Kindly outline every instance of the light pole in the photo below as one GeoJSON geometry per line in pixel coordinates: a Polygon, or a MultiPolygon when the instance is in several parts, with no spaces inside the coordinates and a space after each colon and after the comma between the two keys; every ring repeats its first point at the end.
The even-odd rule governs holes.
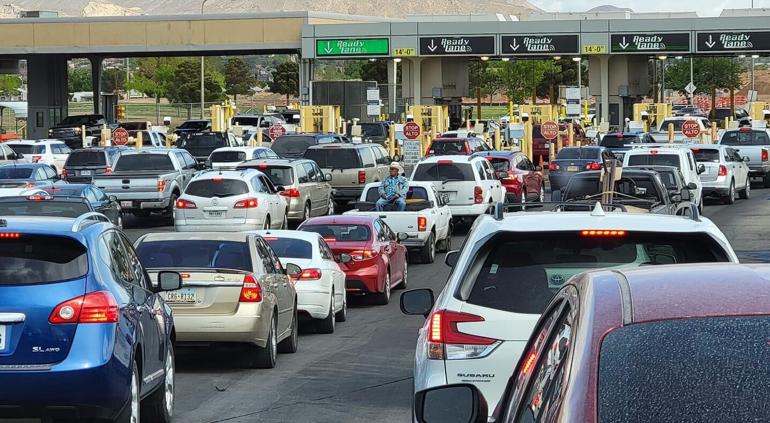
{"type": "MultiPolygon", "coordinates": [[[[200,70],[200,104],[201,112],[200,110],[201,119],[203,120],[205,116],[205,87],[204,82],[205,64],[204,57],[205,56],[201,55],[200,70]]],[[[200,12],[203,16],[204,7],[208,0],[203,0],[201,4],[200,12]]]]}
{"type": "Polygon", "coordinates": [[[666,62],[667,56],[659,56],[658,58],[661,62],[661,90],[660,101],[661,103],[665,103],[665,72],[666,62]]]}
{"type": "Polygon", "coordinates": [[[583,107],[582,88],[582,57],[573,57],[572,59],[577,65],[577,72],[578,86],[580,94],[579,96],[581,111],[583,107]]]}
{"type": "Polygon", "coordinates": [[[760,56],[755,54],[751,56],[751,81],[752,91],[755,91],[755,60],[760,56]]]}

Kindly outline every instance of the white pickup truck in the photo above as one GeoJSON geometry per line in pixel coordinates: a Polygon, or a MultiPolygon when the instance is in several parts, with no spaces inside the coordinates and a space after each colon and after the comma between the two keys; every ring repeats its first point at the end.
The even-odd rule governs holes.
{"type": "Polygon", "coordinates": [[[452,225],[452,215],[446,195],[438,194],[431,182],[410,182],[409,189],[406,200],[407,206],[406,211],[375,211],[375,204],[379,196],[378,190],[380,182],[367,184],[364,188],[359,201],[355,203],[356,209],[346,212],[351,215],[368,215],[377,216],[387,223],[392,230],[397,233],[403,232],[408,234],[409,238],[401,243],[411,251],[418,251],[421,263],[433,263],[436,251],[447,251],[451,248],[452,225]]]}

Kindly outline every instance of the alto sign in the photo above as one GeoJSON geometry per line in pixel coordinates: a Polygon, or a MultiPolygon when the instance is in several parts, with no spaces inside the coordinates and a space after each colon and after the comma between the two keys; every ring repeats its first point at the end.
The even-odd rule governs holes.
{"type": "Polygon", "coordinates": [[[694,120],[686,120],[682,125],[682,134],[689,138],[694,138],[700,136],[700,127],[698,123],[694,120]]]}
{"type": "Polygon", "coordinates": [[[577,34],[571,35],[503,35],[501,38],[501,54],[506,55],[527,55],[550,54],[579,54],[579,38],[577,34]]]}
{"type": "Polygon", "coordinates": [[[419,51],[421,56],[490,56],[495,54],[495,36],[436,36],[434,37],[421,37],[419,51]]]}
{"type": "Polygon", "coordinates": [[[611,53],[640,53],[663,52],[690,52],[690,33],[624,33],[622,34],[611,34],[611,53]]]}
{"type": "Polygon", "coordinates": [[[697,33],[697,52],[734,52],[757,51],[770,51],[770,32],[758,32],[742,31],[740,32],[701,32],[697,33]]]}

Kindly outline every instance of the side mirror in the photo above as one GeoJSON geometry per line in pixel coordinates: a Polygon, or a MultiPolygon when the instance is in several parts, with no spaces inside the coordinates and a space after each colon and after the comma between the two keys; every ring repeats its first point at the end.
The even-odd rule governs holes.
{"type": "Polygon", "coordinates": [[[683,201],[682,195],[680,194],[671,194],[670,197],[671,202],[675,203],[679,203],[683,201]]]}
{"type": "Polygon", "coordinates": [[[397,240],[400,242],[406,241],[409,237],[409,236],[407,233],[403,232],[398,232],[397,235],[397,240]]]}
{"type": "Polygon", "coordinates": [[[275,188],[277,192],[281,192],[285,191],[285,187],[281,185],[277,185],[276,187],[275,185],[275,188]]]}
{"type": "Polygon", "coordinates": [[[165,291],[172,291],[180,289],[182,284],[182,278],[180,273],[171,271],[160,271],[158,274],[158,283],[157,287],[158,292],[165,291]]]}
{"type": "Polygon", "coordinates": [[[750,162],[750,158],[747,156],[745,156],[742,158],[743,162],[747,162],[746,163],[750,162]]]}
{"type": "Polygon", "coordinates": [[[700,164],[699,166],[698,164],[697,172],[699,175],[705,172],[705,166],[704,164],[700,164]]]}
{"type": "Polygon", "coordinates": [[[497,171],[496,174],[497,178],[501,180],[506,178],[508,177],[508,173],[505,171],[497,171]]]}
{"type": "Polygon", "coordinates": [[[302,269],[298,266],[295,264],[291,263],[287,263],[285,269],[288,276],[293,278],[297,277],[302,273],[302,269]]]}
{"type": "Polygon", "coordinates": [[[339,262],[343,263],[347,263],[351,261],[352,261],[352,256],[348,254],[344,253],[341,253],[339,257],[339,262]]]}
{"type": "Polygon", "coordinates": [[[391,159],[391,161],[399,162],[401,161],[401,157],[398,154],[394,155],[391,159]]]}
{"type": "Polygon", "coordinates": [[[460,251],[458,250],[454,250],[446,253],[445,258],[445,264],[450,267],[454,267],[457,263],[459,260],[460,255],[460,251]]]}
{"type": "Polygon", "coordinates": [[[469,384],[451,384],[432,388],[416,393],[414,403],[416,420],[420,423],[487,423],[487,404],[482,394],[476,386],[469,384]]]}
{"type": "Polygon", "coordinates": [[[324,175],[325,179],[325,181],[329,182],[332,181],[333,177],[332,179],[332,174],[330,173],[328,173],[324,175]]]}
{"type": "MultiPolygon", "coordinates": [[[[690,190],[697,190],[697,185],[693,182],[691,182],[687,184],[686,188],[690,190]]],[[[703,166],[702,164],[701,166],[703,166]]]]}
{"type": "Polygon", "coordinates": [[[403,314],[410,315],[421,315],[427,318],[431,311],[434,304],[434,295],[433,290],[426,288],[419,289],[415,289],[404,292],[400,298],[400,308],[403,314]]]}
{"type": "Polygon", "coordinates": [[[111,202],[117,202],[118,200],[116,196],[112,195],[111,195],[108,197],[111,202]]]}
{"type": "Polygon", "coordinates": [[[683,189],[681,193],[679,194],[680,198],[680,201],[691,201],[692,197],[691,193],[689,189],[683,189]]]}
{"type": "Polygon", "coordinates": [[[18,160],[23,159],[25,157],[23,153],[15,153],[15,159],[18,160]]]}

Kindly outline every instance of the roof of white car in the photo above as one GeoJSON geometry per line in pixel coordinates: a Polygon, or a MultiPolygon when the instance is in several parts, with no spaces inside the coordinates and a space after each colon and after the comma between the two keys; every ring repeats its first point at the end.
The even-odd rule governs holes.
{"type": "Polygon", "coordinates": [[[245,241],[249,235],[244,232],[157,232],[146,234],[139,238],[139,241],[144,242],[158,241],[181,240],[187,241],[200,240],[233,241],[245,241]]]}
{"type": "Polygon", "coordinates": [[[192,180],[198,180],[215,179],[219,178],[224,179],[232,179],[247,180],[263,173],[255,169],[231,170],[224,170],[213,169],[201,172],[194,176],[192,180]]]}
{"type": "Polygon", "coordinates": [[[234,151],[241,152],[252,152],[258,150],[269,149],[268,147],[244,146],[242,147],[221,147],[216,149],[211,153],[218,152],[234,151]]]}
{"type": "Polygon", "coordinates": [[[53,144],[66,144],[64,141],[56,139],[42,139],[38,140],[10,140],[6,142],[6,144],[15,145],[30,145],[53,144]]]}
{"type": "Polygon", "coordinates": [[[469,163],[473,161],[482,160],[486,160],[482,157],[474,157],[462,155],[441,155],[437,156],[431,156],[423,158],[418,164],[431,163],[436,163],[440,161],[448,161],[460,163],[469,163]]]}
{"type": "MultiPolygon", "coordinates": [[[[434,185],[432,181],[418,181],[408,180],[410,187],[417,187],[430,188],[434,185]]],[[[373,182],[365,185],[364,190],[368,190],[372,188],[376,188],[380,186],[382,182],[373,182]]]]}
{"type": "Polygon", "coordinates": [[[663,147],[653,146],[649,146],[637,148],[633,148],[625,153],[625,156],[634,155],[650,155],[664,153],[671,154],[675,154],[686,153],[686,150],[679,147],[690,147],[690,145],[686,145],[682,144],[681,146],[663,147]],[[651,153],[654,149],[655,153],[651,153]]]}
{"type": "Polygon", "coordinates": [[[258,230],[256,231],[249,231],[249,233],[257,234],[263,237],[274,237],[283,238],[298,239],[303,240],[316,244],[320,238],[320,235],[318,233],[314,232],[291,230],[258,230]]]}

